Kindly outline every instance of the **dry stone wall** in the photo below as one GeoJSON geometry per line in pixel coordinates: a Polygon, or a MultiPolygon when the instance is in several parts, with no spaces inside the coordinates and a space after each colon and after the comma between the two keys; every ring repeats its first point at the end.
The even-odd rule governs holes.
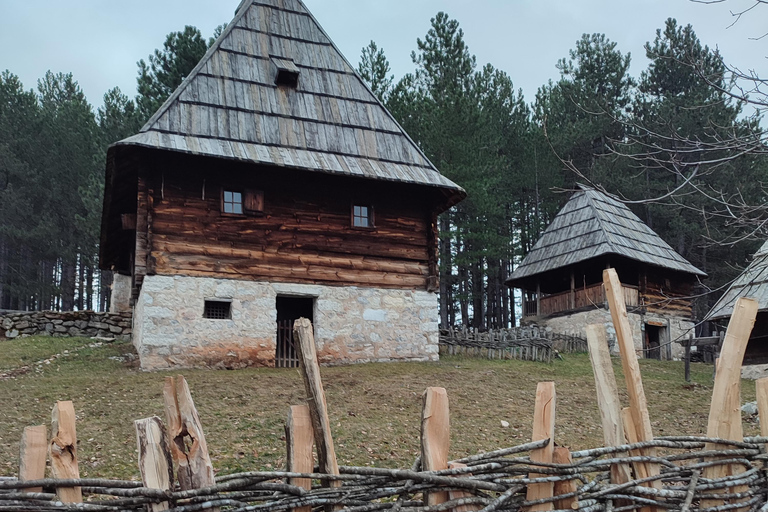
{"type": "Polygon", "coordinates": [[[124,340],[130,340],[132,331],[131,322],[132,313],[128,312],[118,313],[105,313],[89,311],[65,312],[43,311],[33,312],[0,312],[0,336],[10,339],[27,336],[38,335],[47,335],[59,337],[76,336],[114,338],[124,340]]]}

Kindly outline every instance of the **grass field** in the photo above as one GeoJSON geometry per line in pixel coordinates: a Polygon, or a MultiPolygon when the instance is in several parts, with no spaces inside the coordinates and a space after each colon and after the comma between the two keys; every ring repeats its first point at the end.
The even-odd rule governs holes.
{"type": "MultiPolygon", "coordinates": [[[[339,464],[409,467],[418,453],[421,394],[427,386],[445,386],[450,399],[452,436],[451,458],[514,445],[530,439],[536,382],[553,379],[557,393],[556,442],[577,449],[600,446],[602,438],[591,370],[587,354],[573,354],[550,364],[521,361],[493,361],[445,356],[439,363],[366,364],[322,369],[339,464]]],[[[134,353],[129,343],[113,343],[91,348],[92,339],[27,338],[13,341],[0,341],[0,374],[13,375],[0,381],[0,476],[14,476],[17,470],[18,444],[23,426],[50,423],[51,408],[56,400],[73,399],[77,414],[81,476],[138,479],[133,419],[163,414],[161,390],[166,372],[144,373],[125,357],[134,353]],[[8,372],[65,350],[70,354],[31,367],[25,372],[8,372]]],[[[275,469],[284,467],[283,423],[289,406],[302,402],[303,386],[297,369],[264,369],[228,371],[185,370],[181,373],[187,378],[205,431],[215,470],[222,474],[246,470],[275,469]]],[[[704,434],[712,386],[712,366],[701,364],[692,365],[692,384],[684,383],[682,363],[640,360],[655,435],[704,434]]],[[[754,382],[742,381],[742,401],[754,400],[754,382]]],[[[619,360],[614,361],[620,388],[624,388],[619,360]]],[[[756,424],[745,422],[745,434],[757,434],[756,424]]]]}

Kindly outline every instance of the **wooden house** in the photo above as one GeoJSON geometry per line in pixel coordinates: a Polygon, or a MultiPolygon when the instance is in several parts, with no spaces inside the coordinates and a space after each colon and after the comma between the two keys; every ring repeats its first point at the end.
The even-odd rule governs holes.
{"type": "Polygon", "coordinates": [[[678,357],[682,349],[680,343],[666,343],[677,340],[693,327],[691,297],[697,277],[706,275],[683,258],[646,225],[625,205],[612,196],[589,187],[580,186],[552,221],[535,245],[507,281],[507,285],[521,289],[523,296],[523,322],[535,323],[563,333],[585,336],[586,324],[605,323],[612,329],[602,281],[602,270],[615,267],[621,281],[637,350],[643,349],[645,357],[664,358],[678,357]]]}
{"type": "Polygon", "coordinates": [[[727,322],[730,318],[737,299],[741,297],[749,297],[758,301],[758,312],[745,354],[744,365],[768,364],[768,242],[767,240],[755,254],[752,261],[730,286],[704,318],[709,321],[727,322]]]}
{"type": "Polygon", "coordinates": [[[300,0],[244,0],[225,30],[186,79],[137,134],[114,144],[108,150],[99,264],[118,273],[116,290],[127,290],[122,306],[133,308],[133,338],[144,368],[181,366],[295,365],[290,339],[292,320],[300,316],[313,319],[320,360],[326,363],[396,360],[433,360],[438,358],[437,249],[436,217],[466,195],[463,189],[442,176],[372,93],[300,0]]]}

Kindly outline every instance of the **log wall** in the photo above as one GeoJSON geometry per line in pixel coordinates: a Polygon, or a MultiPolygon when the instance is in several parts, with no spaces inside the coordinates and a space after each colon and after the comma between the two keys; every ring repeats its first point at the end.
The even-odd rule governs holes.
{"type": "Polygon", "coordinates": [[[144,166],[139,181],[135,272],[137,289],[144,274],[183,275],[322,284],[337,284],[418,289],[433,289],[437,278],[435,222],[434,201],[410,187],[382,182],[329,176],[323,174],[240,166],[228,163],[207,171],[200,168],[201,160],[180,159],[154,162],[144,166]],[[237,215],[221,213],[221,190],[239,190],[252,189],[264,191],[264,214],[237,215]],[[374,206],[374,227],[368,229],[351,227],[351,208],[353,203],[374,206]]]}

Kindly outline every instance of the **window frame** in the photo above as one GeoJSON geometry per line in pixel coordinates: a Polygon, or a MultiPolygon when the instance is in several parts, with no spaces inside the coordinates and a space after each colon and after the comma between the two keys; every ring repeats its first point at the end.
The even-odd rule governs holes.
{"type": "Polygon", "coordinates": [[[221,186],[220,203],[220,210],[223,215],[239,217],[245,216],[245,194],[243,190],[235,187],[231,187],[221,186]],[[239,203],[232,201],[228,202],[225,200],[227,192],[240,195],[240,199],[239,203]],[[226,211],[226,204],[230,204],[234,205],[239,204],[240,208],[240,212],[231,211],[231,212],[226,211]]]}
{"type": "Polygon", "coordinates": [[[376,228],[375,221],[375,212],[374,207],[371,203],[353,202],[350,209],[350,224],[352,229],[361,230],[373,230],[376,228]],[[367,208],[368,213],[367,217],[355,214],[355,208],[367,208]],[[358,218],[367,218],[368,225],[364,226],[356,225],[355,220],[358,218]]]}
{"type": "Polygon", "coordinates": [[[232,299],[210,298],[211,299],[206,298],[203,302],[203,311],[202,315],[203,319],[212,320],[232,320],[232,299]],[[221,307],[225,307],[226,309],[225,316],[220,317],[214,316],[208,316],[207,314],[210,310],[208,306],[216,304],[221,307]]]}

